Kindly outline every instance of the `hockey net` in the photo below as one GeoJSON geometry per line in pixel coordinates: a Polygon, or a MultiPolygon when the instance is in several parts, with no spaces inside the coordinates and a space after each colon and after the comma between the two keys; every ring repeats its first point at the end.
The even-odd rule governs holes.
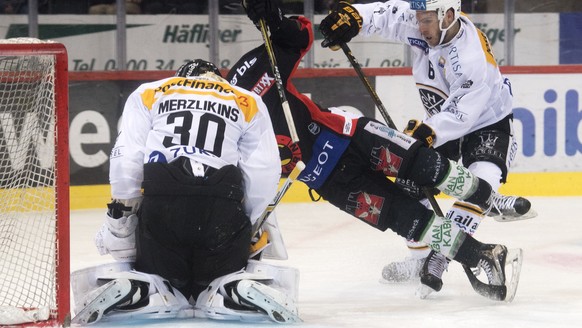
{"type": "Polygon", "coordinates": [[[68,86],[66,49],[62,44],[26,38],[0,40],[0,326],[25,324],[37,326],[66,325],[69,313],[69,166],[68,140],[68,86]]]}

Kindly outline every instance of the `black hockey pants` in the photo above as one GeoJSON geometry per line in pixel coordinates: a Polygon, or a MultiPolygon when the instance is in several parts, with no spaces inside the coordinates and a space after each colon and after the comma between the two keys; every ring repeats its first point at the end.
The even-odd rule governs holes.
{"type": "Polygon", "coordinates": [[[159,163],[147,163],[144,168],[144,198],[140,209],[137,236],[137,249],[136,270],[160,275],[181,291],[187,299],[190,296],[196,297],[213,279],[239,270],[246,266],[251,239],[251,226],[249,218],[245,215],[242,202],[243,195],[241,170],[233,166],[227,166],[215,171],[207,177],[193,177],[182,166],[179,159],[171,164],[159,163]]]}

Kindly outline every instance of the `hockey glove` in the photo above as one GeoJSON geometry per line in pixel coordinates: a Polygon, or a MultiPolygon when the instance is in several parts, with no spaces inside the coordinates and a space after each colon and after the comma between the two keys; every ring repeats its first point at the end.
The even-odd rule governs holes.
{"type": "Polygon", "coordinates": [[[280,27],[282,20],[283,15],[280,9],[277,5],[276,0],[243,0],[242,2],[248,17],[258,28],[259,24],[259,20],[264,19],[267,24],[272,32],[276,30],[280,27]]]}
{"type": "Polygon", "coordinates": [[[413,181],[409,179],[396,178],[395,181],[396,185],[403,191],[408,195],[413,198],[419,200],[420,200],[426,197],[425,196],[418,185],[413,181]]]}
{"type": "Polygon", "coordinates": [[[123,217],[114,219],[107,214],[106,217],[106,221],[96,235],[94,241],[98,251],[102,255],[111,254],[114,259],[118,261],[135,261],[136,253],[136,239],[135,232],[138,221],[137,215],[133,214],[127,217],[123,217]]]}
{"type": "Polygon", "coordinates": [[[339,9],[330,12],[321,22],[319,28],[325,39],[322,43],[322,47],[329,47],[334,51],[339,49],[339,44],[348,42],[357,35],[362,27],[362,19],[357,10],[346,1],[339,1],[339,9]]]}
{"type": "Polygon", "coordinates": [[[417,139],[421,141],[428,147],[432,147],[436,138],[435,132],[431,127],[420,121],[414,119],[410,119],[404,131],[404,133],[417,139]]]}
{"type": "Polygon", "coordinates": [[[421,200],[427,198],[426,190],[428,190],[430,195],[435,196],[441,193],[439,189],[433,188],[421,188],[412,180],[408,179],[396,178],[395,182],[397,186],[409,196],[417,200],[421,200]]]}
{"type": "Polygon", "coordinates": [[[115,260],[122,261],[134,261],[136,255],[135,236],[135,232],[138,221],[136,213],[141,203],[142,197],[125,200],[119,200],[115,199],[111,203],[107,204],[108,210],[106,216],[105,222],[97,233],[94,240],[96,247],[101,255],[111,254],[115,260]]]}

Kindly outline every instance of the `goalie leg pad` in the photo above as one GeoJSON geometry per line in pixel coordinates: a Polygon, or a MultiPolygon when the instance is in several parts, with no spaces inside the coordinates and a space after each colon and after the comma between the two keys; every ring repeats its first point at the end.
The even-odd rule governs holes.
{"type": "MultiPolygon", "coordinates": [[[[78,322],[83,322],[84,318],[89,318],[96,316],[92,322],[99,320],[109,321],[135,319],[180,318],[193,317],[194,313],[193,309],[186,298],[176,289],[171,286],[168,281],[157,275],[149,274],[131,270],[131,263],[113,263],[76,271],[72,274],[71,279],[75,301],[75,311],[78,322]],[[110,285],[124,286],[124,281],[130,281],[131,288],[122,302],[113,302],[111,297],[115,296],[114,292],[115,288],[110,285]],[[90,305],[97,299],[110,298],[103,301],[90,305]],[[99,314],[91,314],[97,310],[99,314]],[[119,283],[113,284],[114,280],[119,283]],[[109,287],[114,288],[106,291],[109,287]]],[[[124,288],[121,292],[125,292],[124,288]]]]}
{"type": "Polygon", "coordinates": [[[217,278],[215,278],[204,291],[200,293],[196,301],[195,310],[195,316],[216,320],[238,320],[246,322],[261,322],[269,320],[267,315],[250,309],[248,310],[235,309],[224,304],[232,300],[226,291],[224,286],[237,280],[246,279],[269,280],[269,277],[263,274],[249,273],[242,270],[217,278]]]}
{"type": "Polygon", "coordinates": [[[269,286],[283,291],[292,297],[293,300],[298,301],[299,270],[295,268],[270,264],[261,261],[249,260],[245,271],[251,273],[259,274],[267,276],[271,278],[269,286]]]}
{"type": "Polygon", "coordinates": [[[240,280],[237,284],[234,290],[237,295],[245,302],[250,304],[264,312],[274,321],[278,323],[294,323],[303,321],[299,317],[297,307],[293,299],[288,295],[268,286],[257,281],[247,280],[240,280]]]}
{"type": "Polygon", "coordinates": [[[125,302],[132,297],[132,283],[127,279],[117,279],[107,283],[96,290],[89,296],[93,296],[91,301],[80,311],[75,316],[72,320],[73,324],[85,325],[94,323],[100,320],[104,315],[110,311],[117,305],[125,302]]]}
{"type": "MultiPolygon", "coordinates": [[[[203,317],[216,320],[237,320],[245,322],[263,322],[272,320],[266,313],[257,311],[254,305],[248,309],[239,307],[235,308],[228,304],[233,302],[239,304],[224,287],[242,280],[258,281],[276,291],[287,295],[294,305],[297,299],[299,274],[297,269],[280,266],[276,266],[253,260],[249,260],[246,270],[242,270],[237,272],[220,277],[211,282],[208,288],[199,295],[196,301],[195,313],[196,317],[203,317]]],[[[238,295],[232,295],[238,298],[238,295]]]]}
{"type": "Polygon", "coordinates": [[[119,272],[130,271],[133,266],[131,262],[113,262],[111,263],[103,264],[82,269],[72,272],[70,278],[71,287],[73,295],[74,305],[73,307],[74,313],[78,313],[87,303],[87,298],[88,294],[102,286],[108,281],[97,278],[110,275],[119,272]]]}
{"type": "Polygon", "coordinates": [[[128,272],[122,272],[102,278],[108,279],[114,276],[123,277],[118,279],[127,279],[134,283],[146,283],[149,288],[146,294],[140,295],[140,299],[135,296],[127,303],[119,307],[112,310],[104,319],[111,321],[115,321],[133,319],[157,319],[180,318],[194,317],[194,311],[192,306],[179,290],[175,288],[165,279],[158,275],[145,273],[133,270],[128,272]]]}
{"type": "Polygon", "coordinates": [[[284,241],[280,231],[275,213],[274,211],[267,219],[263,227],[264,230],[268,233],[269,237],[269,246],[263,252],[263,257],[267,259],[282,260],[288,260],[288,255],[284,241]]]}

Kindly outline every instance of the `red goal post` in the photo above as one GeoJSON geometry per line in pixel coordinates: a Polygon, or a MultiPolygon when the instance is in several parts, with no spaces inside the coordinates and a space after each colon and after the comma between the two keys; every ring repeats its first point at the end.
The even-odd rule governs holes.
{"type": "Polygon", "coordinates": [[[68,62],[66,49],[62,44],[30,38],[0,40],[0,326],[9,325],[43,326],[68,325],[70,304],[69,279],[70,270],[69,229],[69,167],[68,132],[68,62]]]}

